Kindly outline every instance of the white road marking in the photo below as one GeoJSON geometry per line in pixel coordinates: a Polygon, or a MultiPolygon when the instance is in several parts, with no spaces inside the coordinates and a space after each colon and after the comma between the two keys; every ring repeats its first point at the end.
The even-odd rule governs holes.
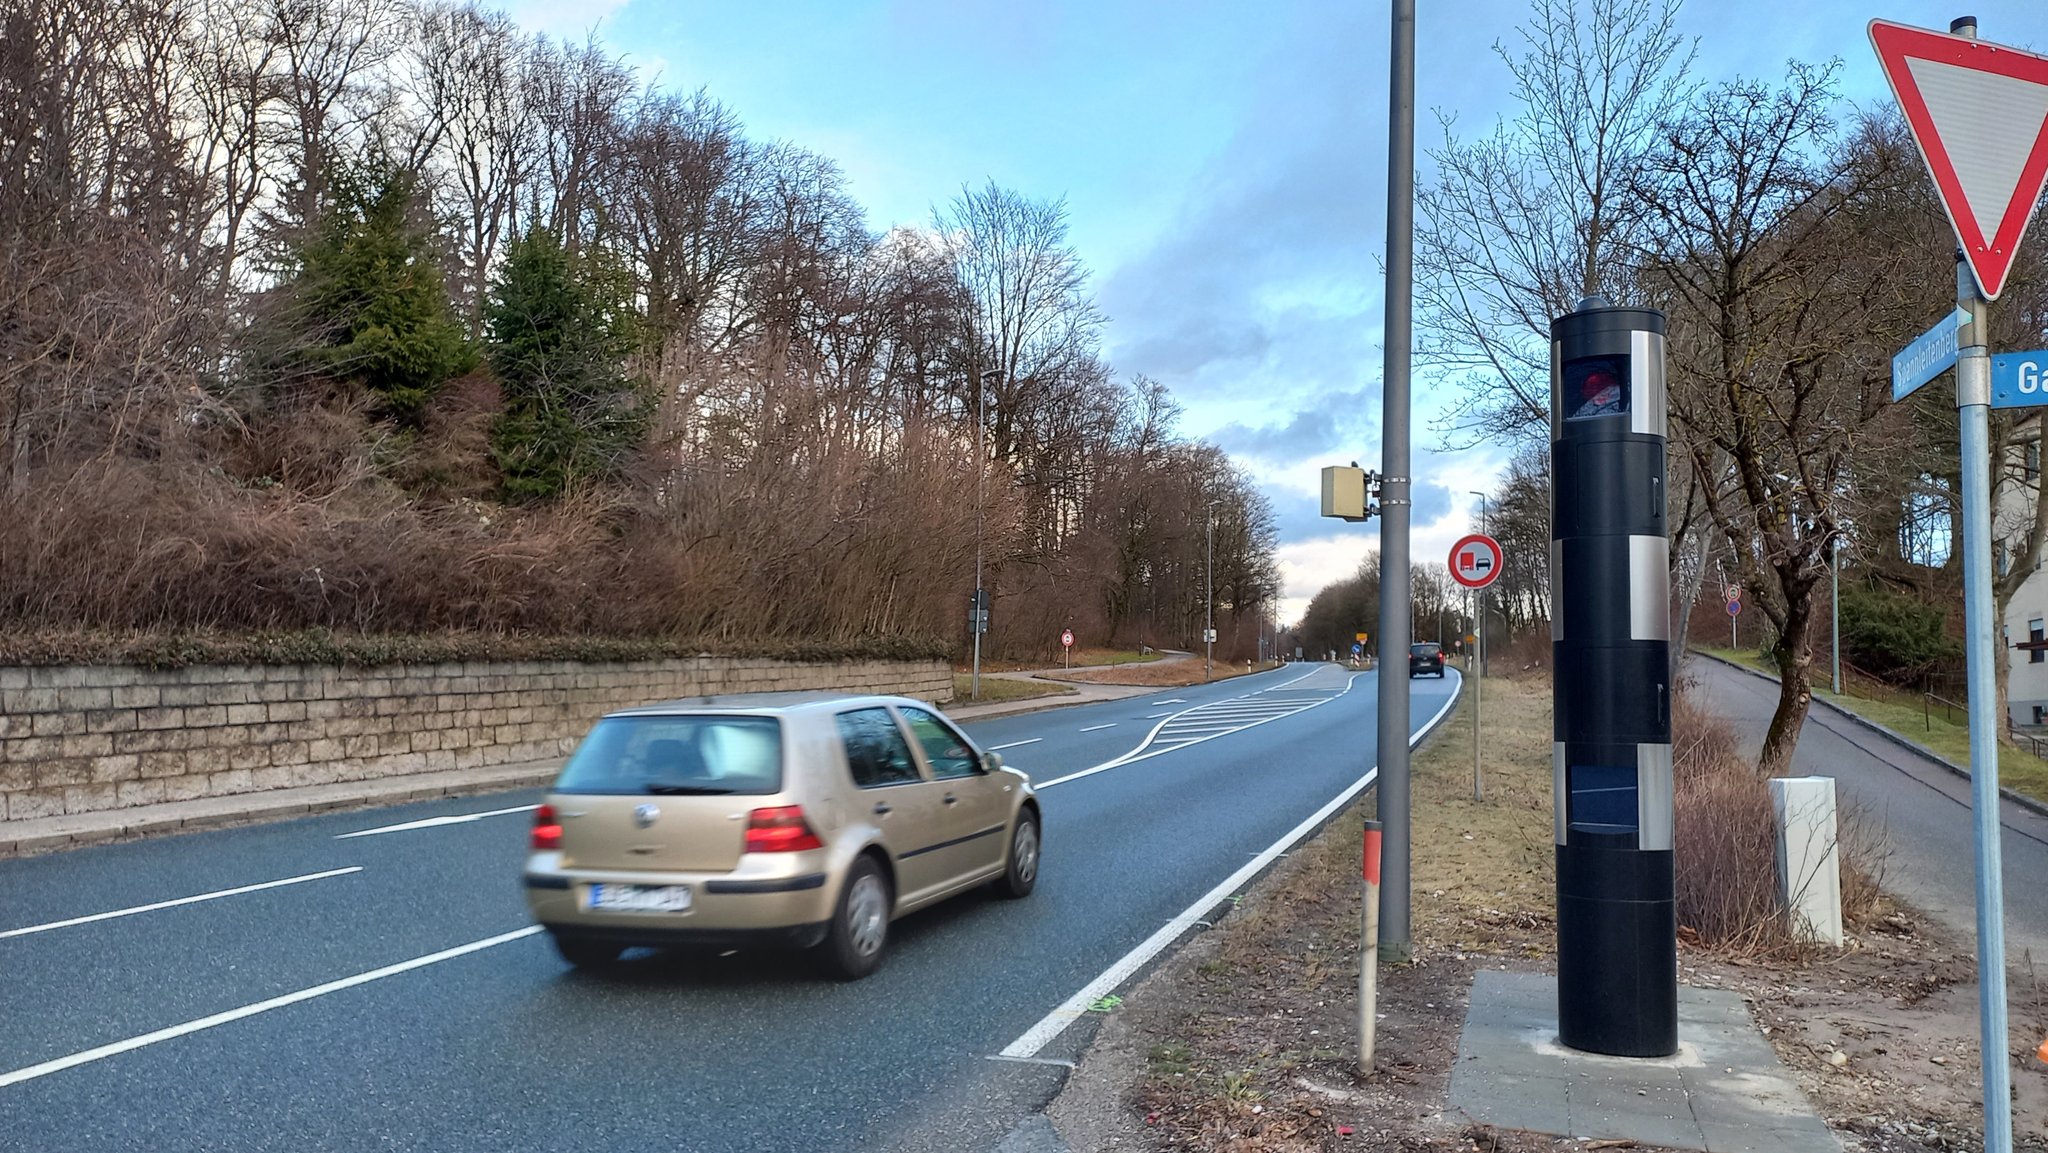
{"type": "Polygon", "coordinates": [[[0,931],[0,939],[15,937],[201,902],[359,872],[364,867],[353,866],[232,888],[26,927],[0,931]]]}
{"type": "Polygon", "coordinates": [[[1115,723],[1092,726],[1083,728],[1078,731],[1083,733],[1097,731],[1109,728],[1116,727],[1115,723]]]}
{"type": "Polygon", "coordinates": [[[390,833],[470,823],[489,817],[528,812],[538,809],[539,805],[526,805],[476,813],[430,818],[336,835],[334,839],[345,839],[390,833]]]}
{"type": "Polygon", "coordinates": [[[1037,743],[1043,740],[1043,738],[1032,738],[1030,739],[1017,741],[999,745],[989,746],[989,751],[997,751],[1037,743]]]}
{"type": "Polygon", "coordinates": [[[542,932],[542,926],[535,925],[262,1001],[1,1074],[0,1089],[211,1028],[486,949],[542,932]]]}
{"type": "MultiPolygon", "coordinates": [[[[1377,764],[1338,795],[1139,944],[1001,1051],[1000,1057],[1016,1060],[1033,1058],[1072,1022],[1086,1015],[1089,1006],[1121,985],[1200,920],[1200,915],[1225,900],[1317,828],[1377,778],[1377,764]]],[[[1441,722],[1456,700],[1463,681],[1441,708],[1410,740],[1411,749],[1441,722]]]]}
{"type": "MultiPolygon", "coordinates": [[[[1082,770],[1034,785],[1041,790],[1227,735],[1320,706],[1349,692],[1361,673],[1348,676],[1341,691],[1311,694],[1305,690],[1292,701],[1273,705],[1254,719],[1231,721],[1227,727],[1210,727],[1203,719],[1212,708],[1230,710],[1247,698],[1229,698],[1170,714],[1155,714],[1144,719],[1171,718],[1161,722],[1135,747],[1125,754],[1082,770]]],[[[1284,688],[1315,674],[1311,672],[1272,688],[1284,688]]],[[[1269,690],[1256,690],[1252,695],[1269,690]]]]}
{"type": "Polygon", "coordinates": [[[1151,703],[1155,706],[1186,703],[1186,698],[1171,698],[1152,702],[1151,703]]]}

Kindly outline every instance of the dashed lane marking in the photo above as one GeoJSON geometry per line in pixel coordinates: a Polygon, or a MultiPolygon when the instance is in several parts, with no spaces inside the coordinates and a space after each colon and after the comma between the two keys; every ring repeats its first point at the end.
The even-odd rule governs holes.
{"type": "Polygon", "coordinates": [[[474,813],[430,818],[336,835],[335,839],[345,839],[471,823],[490,817],[528,812],[538,809],[539,805],[525,805],[474,813]]]}
{"type": "Polygon", "coordinates": [[[360,872],[362,866],[352,866],[195,895],[9,930],[0,931],[0,939],[22,936],[165,909],[360,872]]]}
{"type": "Polygon", "coordinates": [[[0,1088],[4,1088],[298,1003],[477,952],[542,932],[542,926],[535,925],[261,1001],[1,1074],[0,1088]]]}

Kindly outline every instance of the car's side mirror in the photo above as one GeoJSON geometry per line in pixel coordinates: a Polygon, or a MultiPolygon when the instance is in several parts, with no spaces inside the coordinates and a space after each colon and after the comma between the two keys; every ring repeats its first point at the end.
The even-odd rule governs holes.
{"type": "Polygon", "coordinates": [[[990,752],[984,753],[983,766],[986,771],[993,772],[1000,770],[1003,766],[1003,760],[998,752],[990,752]]]}

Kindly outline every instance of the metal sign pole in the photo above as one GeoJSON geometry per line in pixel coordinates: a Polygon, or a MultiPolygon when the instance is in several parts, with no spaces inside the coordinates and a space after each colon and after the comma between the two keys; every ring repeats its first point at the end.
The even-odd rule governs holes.
{"type": "Polygon", "coordinates": [[[1956,365],[1957,399],[1961,430],[1968,720],[1974,828],[1982,1081],[1987,1153],[2010,1153],[2011,1129],[2001,861],[2001,837],[1995,670],[1997,658],[1995,608],[1991,585],[1989,408],[1991,389],[1988,349],[1988,304],[1982,299],[1968,266],[1958,263],[1958,303],[1972,315],[1956,365]]]}
{"type": "Polygon", "coordinates": [[[1474,731],[1474,756],[1473,787],[1475,803],[1483,801],[1483,792],[1481,770],[1481,704],[1483,693],[1483,680],[1485,673],[1485,626],[1489,608],[1490,587],[1480,589],[1479,598],[1480,605],[1478,626],[1476,632],[1477,668],[1473,683],[1474,697],[1473,725],[1474,731]]]}

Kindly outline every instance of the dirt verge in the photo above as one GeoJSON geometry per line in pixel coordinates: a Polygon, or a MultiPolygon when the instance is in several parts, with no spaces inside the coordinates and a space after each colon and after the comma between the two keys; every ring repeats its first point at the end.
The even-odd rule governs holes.
{"type": "MultiPolygon", "coordinates": [[[[1382,970],[1376,1070],[1362,1078],[1354,1068],[1360,814],[1355,806],[1261,881],[1217,928],[1192,942],[1129,994],[1110,1017],[1048,1114],[1074,1153],[1133,1151],[1483,1150],[1510,1153],[1591,1147],[1582,1142],[1476,1126],[1446,1107],[1448,1080],[1475,968],[1547,969],[1554,951],[1548,682],[1487,682],[1484,803],[1474,803],[1469,700],[1414,758],[1413,963],[1382,970]]],[[[1980,1147],[1975,992],[1969,948],[1914,912],[1885,901],[1845,949],[1774,964],[1741,963],[1682,946],[1681,981],[1741,992],[1782,1059],[1849,1150],[1931,1153],[1980,1147]]],[[[2048,1026],[2048,977],[2020,971],[2012,979],[2016,1148],[2048,1151],[2048,1068],[2032,1057],[2048,1026]]]]}

